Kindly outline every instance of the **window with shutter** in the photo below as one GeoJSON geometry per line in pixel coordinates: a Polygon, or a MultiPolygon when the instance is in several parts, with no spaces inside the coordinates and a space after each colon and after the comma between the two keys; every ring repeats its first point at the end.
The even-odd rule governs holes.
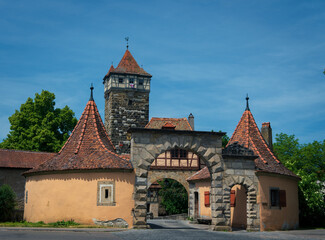
{"type": "Polygon", "coordinates": [[[205,191],[204,193],[205,199],[205,205],[206,207],[210,207],[210,192],[209,191],[205,191]]]}
{"type": "Polygon", "coordinates": [[[284,190],[279,190],[279,197],[280,207],[286,207],[286,191],[284,190]]]}
{"type": "Polygon", "coordinates": [[[235,194],[235,190],[231,190],[230,195],[230,205],[231,207],[235,207],[236,201],[235,194]]]}

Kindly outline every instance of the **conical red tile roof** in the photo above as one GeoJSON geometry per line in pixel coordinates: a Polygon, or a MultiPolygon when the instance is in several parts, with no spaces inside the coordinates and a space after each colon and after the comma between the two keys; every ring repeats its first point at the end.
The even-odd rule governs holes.
{"type": "Polygon", "coordinates": [[[115,149],[110,140],[105,129],[97,108],[96,104],[91,98],[88,102],[81,117],[66,143],[62,148],[58,155],[52,158],[35,168],[26,173],[37,172],[59,171],[63,170],[75,170],[98,169],[133,169],[130,161],[124,159],[115,153],[115,149]]]}
{"type": "Polygon", "coordinates": [[[233,143],[237,142],[243,146],[250,149],[254,151],[254,153],[259,157],[255,160],[255,164],[258,170],[286,175],[297,177],[299,177],[293,173],[284,166],[277,158],[270,149],[263,137],[257,126],[253,116],[251,112],[248,107],[247,107],[240,120],[230,140],[227,145],[227,146],[233,143]]]}
{"type": "Polygon", "coordinates": [[[108,72],[105,76],[104,78],[108,77],[111,73],[133,74],[141,75],[151,77],[151,75],[144,70],[144,69],[140,67],[128,49],[126,51],[120,62],[116,68],[112,67],[114,66],[112,64],[108,72]]]}

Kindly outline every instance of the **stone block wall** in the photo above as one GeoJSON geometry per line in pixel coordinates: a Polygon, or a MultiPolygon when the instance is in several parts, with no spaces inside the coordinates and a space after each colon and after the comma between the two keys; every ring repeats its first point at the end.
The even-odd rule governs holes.
{"type": "Polygon", "coordinates": [[[152,129],[131,129],[132,136],[131,141],[131,161],[135,169],[136,177],[134,197],[135,201],[134,215],[134,228],[146,228],[146,209],[148,178],[148,171],[155,158],[160,154],[173,148],[177,147],[192,151],[204,160],[211,174],[211,207],[212,223],[219,226],[225,226],[226,222],[223,211],[223,195],[222,184],[219,183],[223,178],[223,163],[221,155],[222,137],[223,133],[184,131],[176,131],[152,129]]]}
{"type": "Polygon", "coordinates": [[[105,93],[105,127],[111,140],[113,144],[116,148],[119,153],[130,153],[130,141],[127,137],[127,130],[130,128],[141,127],[139,128],[145,127],[148,122],[149,118],[149,92],[142,92],[135,90],[120,90],[112,90],[109,92],[105,93]]]}
{"type": "Polygon", "coordinates": [[[240,157],[233,157],[231,158],[224,158],[225,168],[223,182],[223,191],[224,197],[223,199],[225,216],[227,220],[227,225],[230,225],[231,212],[230,209],[230,192],[231,188],[235,185],[242,185],[246,188],[247,192],[247,230],[259,230],[260,226],[260,222],[259,205],[257,202],[258,188],[258,179],[255,173],[255,166],[254,159],[250,158],[240,157]]]}
{"type": "Polygon", "coordinates": [[[4,184],[6,184],[10,185],[13,190],[16,194],[17,199],[18,209],[23,210],[24,208],[24,204],[25,184],[25,177],[21,174],[29,170],[29,169],[22,168],[24,169],[18,168],[0,168],[0,186],[4,184]]]}

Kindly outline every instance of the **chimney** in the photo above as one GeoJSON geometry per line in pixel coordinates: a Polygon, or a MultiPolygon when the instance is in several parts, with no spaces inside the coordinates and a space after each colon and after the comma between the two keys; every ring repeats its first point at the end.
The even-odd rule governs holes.
{"type": "Polygon", "coordinates": [[[272,129],[270,125],[270,122],[264,122],[266,123],[262,123],[261,133],[264,139],[268,145],[271,150],[272,151],[273,151],[272,134],[272,129]]]}
{"type": "Polygon", "coordinates": [[[194,117],[191,112],[190,115],[188,117],[188,121],[193,131],[194,131],[194,117]]]}

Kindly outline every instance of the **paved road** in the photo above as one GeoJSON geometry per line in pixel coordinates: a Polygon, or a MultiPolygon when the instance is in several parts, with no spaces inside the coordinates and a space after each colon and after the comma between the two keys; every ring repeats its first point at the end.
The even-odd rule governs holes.
{"type": "Polygon", "coordinates": [[[16,230],[9,230],[0,228],[0,240],[35,240],[52,240],[56,239],[63,240],[69,239],[70,240],[90,240],[94,239],[98,240],[102,239],[111,240],[122,240],[126,239],[137,240],[152,240],[183,239],[190,240],[211,239],[222,240],[226,239],[233,240],[278,239],[282,240],[321,239],[325,239],[325,230],[286,231],[272,232],[248,232],[244,231],[228,232],[215,232],[206,229],[210,226],[202,225],[197,225],[189,224],[185,221],[165,220],[152,220],[148,221],[152,229],[144,230],[129,230],[117,232],[102,232],[104,229],[81,229],[82,232],[62,231],[38,231],[30,229],[16,230]]]}

